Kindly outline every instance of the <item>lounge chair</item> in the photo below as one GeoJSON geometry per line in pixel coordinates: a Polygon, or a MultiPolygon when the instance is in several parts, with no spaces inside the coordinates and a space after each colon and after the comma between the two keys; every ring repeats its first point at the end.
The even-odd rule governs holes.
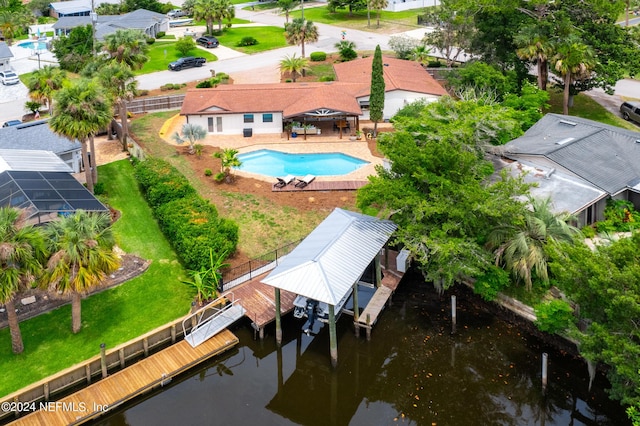
{"type": "Polygon", "coordinates": [[[277,177],[278,182],[274,184],[275,189],[276,188],[282,188],[286,186],[292,182],[295,178],[295,176],[291,175],[287,175],[283,177],[277,177]]]}
{"type": "Polygon", "coordinates": [[[295,185],[295,187],[299,188],[303,188],[305,187],[315,179],[314,175],[309,174],[301,178],[297,178],[297,182],[298,181],[295,185]]]}

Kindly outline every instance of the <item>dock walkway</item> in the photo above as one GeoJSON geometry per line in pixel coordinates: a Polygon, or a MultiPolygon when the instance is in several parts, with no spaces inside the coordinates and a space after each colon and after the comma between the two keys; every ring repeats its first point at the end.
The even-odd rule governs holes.
{"type": "Polygon", "coordinates": [[[184,340],[175,344],[95,383],[73,394],[54,402],[41,404],[47,409],[41,409],[16,420],[12,425],[73,425],[85,423],[102,415],[109,410],[118,406],[152,389],[169,383],[173,377],[204,361],[229,349],[238,343],[238,338],[228,330],[224,330],[195,348],[193,348],[184,340]]]}

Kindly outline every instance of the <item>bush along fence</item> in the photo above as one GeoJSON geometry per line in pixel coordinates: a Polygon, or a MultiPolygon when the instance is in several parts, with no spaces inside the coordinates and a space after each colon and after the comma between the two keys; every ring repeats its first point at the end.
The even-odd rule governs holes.
{"type": "Polygon", "coordinates": [[[194,271],[207,270],[210,266],[210,249],[215,253],[225,252],[229,255],[235,252],[238,241],[238,225],[231,220],[219,216],[216,208],[206,200],[199,196],[186,178],[176,169],[167,162],[156,158],[149,158],[136,165],[135,176],[148,203],[152,209],[161,229],[187,269],[194,271]]]}
{"type": "Polygon", "coordinates": [[[227,268],[222,270],[222,284],[221,291],[227,291],[236,286],[252,279],[262,274],[275,268],[283,258],[293,250],[302,240],[298,240],[276,249],[270,252],[266,253],[243,264],[233,268],[227,268]]]}

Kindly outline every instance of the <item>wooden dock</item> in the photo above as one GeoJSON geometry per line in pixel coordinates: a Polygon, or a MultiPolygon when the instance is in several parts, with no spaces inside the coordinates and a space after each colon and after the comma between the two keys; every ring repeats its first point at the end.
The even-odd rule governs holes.
{"type": "MultiPolygon", "coordinates": [[[[270,272],[267,272],[231,289],[237,302],[246,310],[245,315],[252,321],[254,326],[260,333],[260,337],[263,338],[264,328],[267,324],[275,320],[275,297],[274,288],[261,282],[261,280],[270,272]]],[[[293,302],[297,294],[281,290],[280,301],[281,299],[281,314],[283,315],[291,311],[294,307],[293,302]]]]}
{"type": "Polygon", "coordinates": [[[359,334],[359,328],[365,328],[368,341],[370,339],[371,331],[378,319],[384,308],[390,300],[404,274],[405,273],[397,271],[396,260],[398,252],[390,250],[387,250],[388,258],[381,263],[381,268],[384,275],[379,286],[371,299],[359,317],[357,321],[353,321],[356,328],[356,334],[359,334]]]}
{"type": "Polygon", "coordinates": [[[81,424],[96,418],[108,411],[146,392],[169,383],[173,377],[191,368],[196,365],[229,349],[238,343],[238,338],[228,330],[224,330],[195,348],[193,348],[184,340],[144,359],[73,394],[54,402],[38,404],[41,409],[17,420],[11,425],[41,425],[45,426],[81,424]]]}
{"type": "Polygon", "coordinates": [[[356,190],[366,185],[369,181],[322,181],[314,180],[303,188],[298,188],[292,183],[281,188],[278,188],[272,185],[272,192],[285,192],[308,191],[326,191],[349,190],[356,190]]]}

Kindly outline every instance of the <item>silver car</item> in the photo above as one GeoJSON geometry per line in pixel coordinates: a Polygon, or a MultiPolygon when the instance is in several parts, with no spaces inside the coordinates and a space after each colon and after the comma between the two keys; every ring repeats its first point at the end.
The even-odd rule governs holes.
{"type": "Polygon", "coordinates": [[[0,71],[0,81],[1,81],[3,85],[9,85],[18,84],[20,81],[17,74],[15,72],[11,71],[0,71]]]}
{"type": "Polygon", "coordinates": [[[620,107],[620,111],[623,118],[628,121],[630,120],[640,124],[640,103],[636,102],[624,102],[620,107]]]}

